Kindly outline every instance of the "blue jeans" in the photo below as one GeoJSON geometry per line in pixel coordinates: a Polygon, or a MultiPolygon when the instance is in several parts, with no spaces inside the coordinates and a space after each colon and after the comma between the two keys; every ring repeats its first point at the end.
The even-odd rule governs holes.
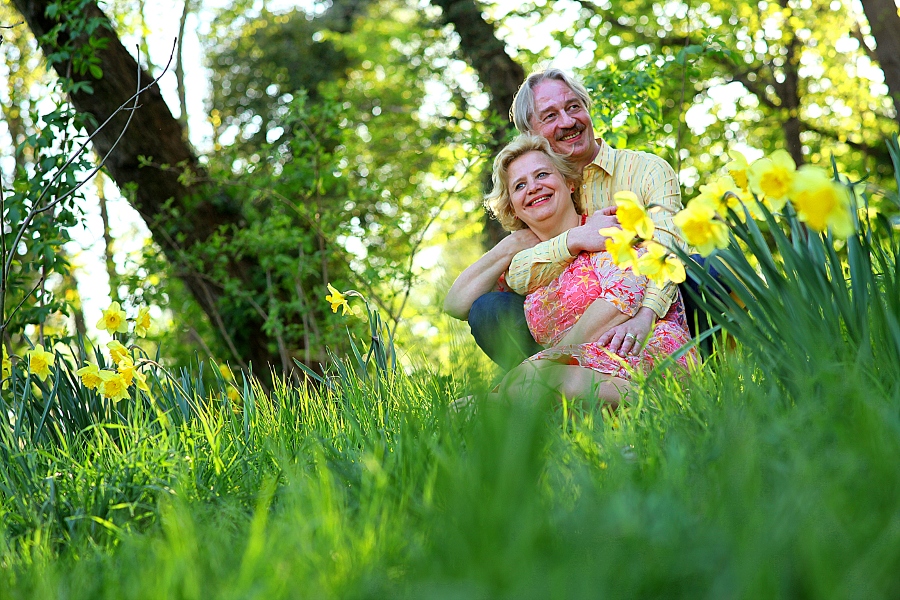
{"type": "MultiPolygon", "coordinates": [[[[697,338],[714,326],[715,321],[710,314],[703,309],[697,301],[696,297],[712,297],[711,300],[722,300],[714,290],[707,289],[695,275],[688,274],[687,280],[680,285],[688,325],[692,337],[697,338]]],[[[706,269],[713,279],[720,280],[720,273],[711,266],[706,264],[706,260],[698,254],[691,254],[691,259],[706,269]]],[[[713,350],[713,337],[707,337],[699,345],[700,352],[706,357],[710,356],[713,350]]],[[[721,282],[726,293],[730,292],[728,286],[721,282]]]]}
{"type": "Polygon", "coordinates": [[[470,310],[468,320],[473,336],[477,344],[491,359],[505,370],[510,370],[526,358],[543,349],[532,337],[527,325],[524,312],[524,297],[511,292],[490,292],[479,297],[473,304],[470,310]]]}

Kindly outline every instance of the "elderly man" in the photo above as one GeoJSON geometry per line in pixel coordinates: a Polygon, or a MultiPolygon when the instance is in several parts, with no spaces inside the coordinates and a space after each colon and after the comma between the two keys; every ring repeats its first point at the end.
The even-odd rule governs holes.
{"type": "MultiPolygon", "coordinates": [[[[518,91],[511,113],[516,127],[520,132],[536,133],[548,139],[553,150],[565,156],[583,171],[582,193],[589,216],[585,224],[543,243],[527,229],[514,232],[479,259],[478,280],[457,279],[448,295],[444,309],[452,316],[469,321],[475,341],[496,362],[507,370],[540,349],[528,331],[523,310],[524,295],[554,278],[581,252],[603,251],[607,239],[597,230],[615,225],[613,195],[620,191],[631,191],[647,206],[652,204],[663,207],[649,212],[657,227],[655,238],[666,246],[681,242],[669,232],[678,232],[671,218],[682,206],[676,173],[665,160],[649,153],[613,149],[595,137],[589,111],[590,99],[586,89],[560,69],[549,69],[529,76],[518,91]],[[496,281],[505,271],[507,284],[514,292],[484,292],[486,281],[496,281]]],[[[620,354],[637,353],[657,319],[665,316],[677,292],[677,286],[669,284],[660,289],[650,283],[647,288],[642,307],[633,318],[598,335],[598,340],[612,351],[620,354]]]]}

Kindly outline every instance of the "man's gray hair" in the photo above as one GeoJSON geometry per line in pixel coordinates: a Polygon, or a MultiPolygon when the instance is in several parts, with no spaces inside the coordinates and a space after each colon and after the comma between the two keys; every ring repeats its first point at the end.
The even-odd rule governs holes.
{"type": "Polygon", "coordinates": [[[534,89],[537,85],[546,80],[551,79],[563,82],[572,90],[582,103],[587,111],[590,111],[591,101],[587,89],[577,80],[560,69],[556,68],[549,68],[543,71],[533,73],[529,75],[520,87],[515,97],[511,111],[511,116],[515,126],[520,133],[533,133],[531,122],[535,112],[534,89]]]}

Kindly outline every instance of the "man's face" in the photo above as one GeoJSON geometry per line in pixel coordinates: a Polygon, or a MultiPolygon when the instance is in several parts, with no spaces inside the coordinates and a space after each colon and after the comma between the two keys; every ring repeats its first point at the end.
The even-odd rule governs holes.
{"type": "Polygon", "coordinates": [[[590,116],[579,98],[564,82],[553,79],[546,79],[534,87],[534,114],[531,120],[531,126],[536,133],[548,139],[554,151],[567,157],[582,168],[591,162],[600,148],[595,139],[590,116]]]}

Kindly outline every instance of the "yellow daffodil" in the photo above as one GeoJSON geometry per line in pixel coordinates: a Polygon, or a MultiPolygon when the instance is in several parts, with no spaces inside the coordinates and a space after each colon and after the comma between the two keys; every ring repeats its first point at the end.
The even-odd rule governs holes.
{"type": "Polygon", "coordinates": [[[747,212],[753,220],[762,221],[766,218],[761,207],[761,203],[753,195],[749,190],[742,190],[738,195],[740,208],[735,210],[741,222],[746,222],[747,212]]]}
{"type": "MultiPolygon", "coordinates": [[[[670,281],[677,284],[684,282],[686,279],[686,271],[683,263],[675,254],[667,254],[659,276],[661,281],[670,281]]],[[[663,284],[657,284],[660,288],[663,284]]]]}
{"type": "Polygon", "coordinates": [[[138,312],[135,322],[134,332],[137,337],[146,337],[147,334],[151,325],[150,315],[150,311],[149,307],[141,307],[138,312]]]}
{"type": "Polygon", "coordinates": [[[129,355],[117,362],[117,371],[123,378],[125,380],[126,386],[130,387],[133,382],[135,370],[135,366],[133,361],[129,355]]]}
{"type": "Polygon", "coordinates": [[[139,389],[149,391],[149,387],[146,382],[146,375],[139,371],[130,357],[124,357],[118,364],[118,372],[123,378],[127,387],[131,387],[135,382],[139,389]]]}
{"type": "Polygon", "coordinates": [[[623,230],[625,230],[642,239],[650,239],[653,235],[655,227],[644,206],[633,192],[627,191],[621,191],[614,194],[614,198],[617,206],[616,216],[623,230]]]}
{"type": "Polygon", "coordinates": [[[99,368],[97,365],[89,364],[84,367],[76,371],[76,373],[81,379],[82,384],[85,388],[92,389],[96,389],[102,382],[100,375],[99,368]]]}
{"type": "Polygon", "coordinates": [[[744,212],[740,208],[740,200],[738,196],[740,191],[739,187],[730,175],[726,175],[717,178],[709,183],[700,186],[700,195],[691,202],[701,201],[706,203],[713,207],[716,212],[724,216],[728,214],[728,209],[730,208],[740,214],[744,212]]]}
{"type": "Polygon", "coordinates": [[[50,375],[50,366],[54,363],[55,357],[53,353],[45,351],[43,346],[39,344],[34,349],[30,350],[26,353],[29,359],[29,371],[43,381],[50,375]]]}
{"type": "Polygon", "coordinates": [[[127,332],[127,322],[125,312],[120,308],[120,304],[115,301],[103,312],[101,319],[97,322],[96,327],[102,330],[107,330],[110,334],[127,332]]]}
{"type": "Polygon", "coordinates": [[[637,258],[637,252],[633,246],[635,240],[634,233],[615,227],[599,229],[599,233],[607,238],[605,248],[610,254],[614,263],[622,269],[626,269],[630,267],[637,258]]]}
{"type": "Polygon", "coordinates": [[[2,346],[2,370],[0,370],[0,379],[2,379],[2,389],[7,389],[9,385],[9,378],[11,377],[12,369],[12,364],[7,352],[5,345],[0,342],[0,346],[2,346]]]}
{"type": "Polygon", "coordinates": [[[329,283],[327,287],[331,294],[326,296],[326,301],[330,302],[333,313],[337,312],[338,307],[342,307],[342,315],[346,315],[350,310],[346,297],[329,283]]]}
{"type": "Polygon", "coordinates": [[[779,211],[784,207],[792,188],[796,165],[790,155],[785,150],[776,150],[767,158],[762,158],[754,162],[747,171],[749,189],[760,198],[774,211],[779,211]]]}
{"type": "Polygon", "coordinates": [[[748,190],[748,177],[747,172],[749,165],[744,155],[736,150],[731,150],[728,154],[733,160],[726,165],[726,169],[733,180],[740,189],[745,191],[748,190]]]}
{"type": "Polygon", "coordinates": [[[124,378],[121,374],[105,370],[100,370],[99,375],[102,381],[98,388],[101,395],[112,400],[122,400],[129,397],[128,390],[128,386],[124,378]]]}
{"type": "Polygon", "coordinates": [[[114,340],[107,344],[112,362],[116,364],[120,363],[125,358],[130,356],[128,349],[118,341],[114,340]]]}
{"type": "Polygon", "coordinates": [[[679,259],[660,244],[652,241],[645,244],[647,252],[641,255],[632,266],[633,271],[636,275],[648,277],[658,287],[663,287],[667,282],[682,283],[686,278],[686,273],[683,265],[679,259]]]}
{"type": "Polygon", "coordinates": [[[673,219],[684,235],[686,241],[698,251],[704,257],[710,255],[715,248],[723,248],[727,246],[729,241],[727,224],[716,218],[716,212],[706,203],[690,202],[686,208],[678,213],[673,219]]]}
{"type": "Polygon", "coordinates": [[[228,365],[223,363],[218,366],[219,371],[223,378],[227,381],[234,380],[234,375],[232,371],[228,365]]]}
{"type": "Polygon", "coordinates": [[[228,386],[227,392],[227,398],[233,403],[238,402],[242,400],[240,392],[233,386],[228,386]]]}
{"type": "Polygon", "coordinates": [[[836,237],[845,239],[854,232],[855,226],[852,214],[849,190],[843,185],[833,180],[824,169],[812,166],[803,166],[796,172],[792,193],[792,200],[800,219],[813,229],[820,232],[830,228],[836,237]]]}

